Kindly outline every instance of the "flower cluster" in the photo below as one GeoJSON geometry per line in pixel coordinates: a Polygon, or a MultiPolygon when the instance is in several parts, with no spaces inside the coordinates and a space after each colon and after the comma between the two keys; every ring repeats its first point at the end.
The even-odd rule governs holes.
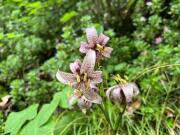
{"type": "MultiPolygon", "coordinates": [[[[92,105],[92,103],[101,104],[102,100],[101,96],[98,93],[98,89],[97,84],[101,83],[103,81],[102,76],[102,71],[95,71],[95,67],[96,63],[98,63],[105,57],[110,57],[111,53],[113,49],[111,47],[107,47],[107,44],[109,40],[109,37],[108,37],[102,33],[98,35],[96,29],[92,27],[93,28],[87,28],[86,30],[87,42],[82,42],[79,49],[81,53],[85,53],[86,54],[82,62],[78,59],[74,61],[74,62],[70,64],[70,69],[72,73],[63,72],[59,70],[57,71],[56,76],[59,81],[64,84],[68,84],[74,88],[74,94],[70,97],[68,101],[69,105],[72,105],[76,100],[78,105],[81,109],[89,109],[92,105]]],[[[108,98],[113,100],[120,101],[123,93],[123,94],[128,102],[131,100],[133,96],[138,94],[138,88],[133,84],[129,84],[125,86],[118,85],[111,88],[106,92],[108,98]]]]}

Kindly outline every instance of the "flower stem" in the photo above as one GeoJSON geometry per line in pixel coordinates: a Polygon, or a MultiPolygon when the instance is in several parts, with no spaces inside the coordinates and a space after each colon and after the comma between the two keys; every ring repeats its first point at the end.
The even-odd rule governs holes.
{"type": "Polygon", "coordinates": [[[115,125],[115,134],[116,134],[120,126],[120,122],[122,121],[123,115],[125,112],[126,108],[126,104],[125,102],[123,109],[123,110],[118,117],[116,122],[115,125]]]}
{"type": "Polygon", "coordinates": [[[111,128],[112,132],[115,133],[114,131],[115,131],[110,120],[108,115],[106,111],[104,110],[106,109],[102,109],[104,108],[100,105],[98,105],[101,111],[104,115],[111,128]]]}

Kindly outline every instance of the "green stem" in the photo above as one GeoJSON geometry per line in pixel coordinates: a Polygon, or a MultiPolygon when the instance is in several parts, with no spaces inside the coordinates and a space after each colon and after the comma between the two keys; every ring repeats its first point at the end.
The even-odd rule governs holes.
{"type": "Polygon", "coordinates": [[[123,115],[125,112],[126,108],[126,104],[125,102],[123,110],[120,114],[115,124],[115,134],[116,134],[120,126],[120,122],[122,121],[123,115]]]}
{"type": "Polygon", "coordinates": [[[113,132],[114,134],[114,129],[108,115],[101,105],[98,105],[101,111],[104,115],[111,128],[111,129],[113,132]]]}

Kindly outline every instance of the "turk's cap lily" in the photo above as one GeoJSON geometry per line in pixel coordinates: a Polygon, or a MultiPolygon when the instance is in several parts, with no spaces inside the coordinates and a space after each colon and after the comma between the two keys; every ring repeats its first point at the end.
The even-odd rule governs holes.
{"type": "Polygon", "coordinates": [[[97,55],[97,59],[98,59],[103,56],[106,57],[110,57],[110,55],[113,49],[110,47],[108,47],[106,46],[109,40],[109,37],[105,35],[102,32],[99,36],[97,33],[96,29],[93,27],[89,28],[87,28],[86,31],[87,42],[82,42],[80,48],[80,52],[83,53],[87,53],[89,49],[90,50],[91,49],[95,51],[97,55]]]}
{"type": "Polygon", "coordinates": [[[106,95],[110,101],[111,100],[112,100],[116,102],[122,102],[124,100],[127,102],[125,103],[129,103],[131,102],[133,97],[138,95],[139,93],[139,89],[135,83],[126,83],[128,84],[120,85],[116,85],[112,87],[111,87],[106,91],[106,95]]]}
{"type": "Polygon", "coordinates": [[[75,62],[70,64],[70,68],[72,72],[72,73],[63,72],[59,70],[58,71],[56,74],[57,79],[61,82],[61,83],[66,84],[72,85],[75,89],[83,89],[88,87],[86,86],[92,84],[90,83],[97,84],[102,82],[102,71],[94,71],[95,62],[96,58],[96,55],[94,51],[93,50],[89,50],[84,59],[82,63],[81,62],[80,60],[76,60],[75,62]]]}

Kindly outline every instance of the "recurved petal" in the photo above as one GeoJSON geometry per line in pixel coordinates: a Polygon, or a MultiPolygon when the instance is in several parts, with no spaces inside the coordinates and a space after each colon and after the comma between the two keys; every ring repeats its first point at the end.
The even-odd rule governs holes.
{"type": "Polygon", "coordinates": [[[98,35],[96,29],[93,27],[89,28],[86,29],[86,34],[88,42],[90,47],[95,47],[93,46],[97,43],[98,37],[98,35]]]}
{"type": "Polygon", "coordinates": [[[103,82],[102,81],[102,71],[97,71],[93,72],[90,76],[91,80],[91,82],[95,84],[103,82]]]}
{"type": "Polygon", "coordinates": [[[70,68],[72,72],[76,74],[76,73],[80,72],[81,65],[81,61],[78,59],[76,60],[75,61],[75,62],[70,64],[70,68]]]}
{"type": "Polygon", "coordinates": [[[78,105],[80,108],[81,109],[89,109],[92,105],[92,103],[88,101],[83,97],[85,96],[82,96],[82,97],[78,99],[78,105]]]}
{"type": "Polygon", "coordinates": [[[79,52],[80,51],[82,53],[87,53],[90,48],[89,48],[87,43],[83,42],[82,42],[80,46],[79,52]]]}
{"type": "Polygon", "coordinates": [[[134,95],[134,94],[133,90],[134,92],[133,87],[131,84],[126,84],[128,85],[122,86],[122,89],[127,103],[131,102],[134,95]]]}
{"type": "Polygon", "coordinates": [[[73,74],[68,73],[60,71],[59,70],[56,74],[56,78],[62,83],[67,84],[72,84],[76,83],[76,76],[73,74]]]}
{"type": "Polygon", "coordinates": [[[133,88],[133,96],[137,96],[139,94],[139,90],[138,86],[134,83],[129,83],[129,86],[130,84],[133,88]]]}
{"type": "Polygon", "coordinates": [[[116,85],[111,87],[106,91],[106,95],[109,100],[111,99],[111,92],[115,89],[119,88],[121,86],[118,85],[116,85]]]}
{"type": "Polygon", "coordinates": [[[83,61],[80,72],[82,74],[83,73],[87,73],[88,75],[92,73],[94,69],[96,58],[96,56],[95,51],[91,50],[89,50],[86,55],[83,61]]]}
{"type": "Polygon", "coordinates": [[[102,33],[101,33],[98,38],[98,43],[104,46],[108,43],[109,39],[109,37],[105,35],[102,33]]]}
{"type": "Polygon", "coordinates": [[[113,100],[116,102],[121,102],[123,99],[122,91],[121,87],[119,87],[113,90],[111,95],[113,100]]]}
{"type": "Polygon", "coordinates": [[[103,51],[102,50],[102,55],[109,58],[111,54],[111,53],[113,50],[113,48],[109,47],[105,47],[103,51]]]}

